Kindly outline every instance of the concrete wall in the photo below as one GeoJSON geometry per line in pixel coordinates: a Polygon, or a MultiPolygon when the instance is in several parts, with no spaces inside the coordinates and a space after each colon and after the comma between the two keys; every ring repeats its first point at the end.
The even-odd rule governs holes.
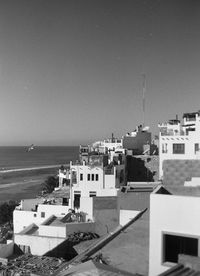
{"type": "Polygon", "coordinates": [[[14,242],[12,241],[7,241],[7,244],[0,244],[0,258],[5,258],[9,257],[13,254],[14,246],[14,242]]]}
{"type": "Polygon", "coordinates": [[[82,211],[85,215],[86,219],[86,222],[89,218],[89,220],[93,220],[93,198],[91,197],[87,198],[89,197],[81,197],[80,200],[80,207],[81,213],[82,211]]]}
{"type": "Polygon", "coordinates": [[[24,229],[26,227],[32,223],[36,223],[34,224],[39,225],[42,223],[49,217],[52,215],[60,216],[64,216],[68,213],[69,207],[67,206],[58,205],[40,204],[42,205],[38,205],[38,209],[37,212],[29,211],[18,210],[14,210],[13,214],[14,232],[14,233],[18,233],[24,229]],[[44,212],[44,216],[43,218],[41,212],[44,212]]]}
{"type": "Polygon", "coordinates": [[[62,238],[67,238],[67,236],[73,233],[78,232],[94,232],[95,227],[93,222],[89,222],[83,223],[79,222],[81,223],[66,223],[68,224],[54,226],[50,225],[41,225],[39,226],[38,235],[41,236],[55,237],[62,238]]]}
{"type": "Polygon", "coordinates": [[[119,201],[120,210],[129,210],[140,211],[146,208],[149,208],[150,204],[150,196],[151,192],[149,191],[146,191],[142,192],[137,192],[121,193],[118,199],[119,201]]]}
{"type": "Polygon", "coordinates": [[[151,141],[151,133],[147,132],[138,132],[136,136],[124,136],[123,141],[123,148],[136,151],[135,152],[135,154],[142,154],[143,152],[143,145],[149,143],[150,145],[151,141]]]}
{"type": "Polygon", "coordinates": [[[119,225],[119,208],[118,201],[117,197],[93,197],[93,215],[95,223],[95,232],[100,235],[104,235],[113,230],[119,225]]]}
{"type": "Polygon", "coordinates": [[[35,223],[37,225],[41,224],[46,218],[41,218],[41,216],[38,216],[37,212],[28,211],[24,211],[14,210],[13,215],[14,233],[18,233],[28,226],[29,225],[33,223],[35,223]]]}
{"type": "MultiPolygon", "coordinates": [[[[150,199],[150,238],[149,261],[149,276],[154,276],[159,274],[168,269],[169,267],[168,263],[163,263],[163,234],[167,233],[189,237],[194,237],[200,239],[200,197],[179,196],[169,195],[151,194],[150,199]]],[[[200,247],[199,249],[199,256],[200,254],[200,247]]]]}
{"type": "Polygon", "coordinates": [[[38,206],[38,215],[41,216],[41,212],[44,212],[45,214],[45,218],[47,218],[52,215],[59,216],[64,216],[69,212],[67,211],[71,208],[69,206],[59,205],[52,205],[46,204],[42,204],[38,206]]]}
{"type": "Polygon", "coordinates": [[[200,177],[200,160],[164,160],[163,163],[163,184],[166,185],[181,185],[183,186],[185,181],[189,181],[193,177],[200,177]]]}
{"type": "Polygon", "coordinates": [[[52,237],[40,236],[15,234],[14,238],[14,242],[18,245],[27,246],[29,246],[31,250],[31,254],[40,256],[51,250],[60,244],[65,240],[64,238],[52,237]]]}
{"type": "Polygon", "coordinates": [[[116,178],[115,173],[113,174],[109,174],[111,175],[107,174],[107,176],[105,173],[105,189],[108,189],[115,188],[115,180],[116,178]]]}
{"type": "Polygon", "coordinates": [[[19,207],[21,207],[21,209],[27,211],[32,211],[30,210],[35,209],[35,206],[39,204],[43,203],[43,198],[35,198],[33,199],[25,199],[21,200],[21,203],[19,207]]]}
{"type": "Polygon", "coordinates": [[[67,231],[67,235],[68,235],[78,232],[95,232],[95,226],[94,222],[87,222],[83,223],[68,223],[66,226],[67,231]]]}
{"type": "Polygon", "coordinates": [[[66,225],[53,226],[49,225],[40,225],[38,231],[38,235],[40,236],[57,237],[62,238],[66,238],[67,236],[66,225]]]}

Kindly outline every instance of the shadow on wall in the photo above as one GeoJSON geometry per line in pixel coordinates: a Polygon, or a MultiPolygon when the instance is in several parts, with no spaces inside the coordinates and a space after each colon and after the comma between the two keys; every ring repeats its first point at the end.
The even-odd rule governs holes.
{"type": "Polygon", "coordinates": [[[126,171],[127,181],[130,182],[153,182],[154,180],[154,178],[155,172],[150,171],[145,165],[145,161],[139,158],[137,158],[133,156],[127,156],[126,161],[126,171]]]}
{"type": "Polygon", "coordinates": [[[74,243],[68,240],[66,240],[60,244],[53,249],[51,250],[45,254],[43,255],[50,257],[64,258],[67,261],[71,260],[73,258],[78,255],[75,249],[73,248],[74,244],[74,243]]]}

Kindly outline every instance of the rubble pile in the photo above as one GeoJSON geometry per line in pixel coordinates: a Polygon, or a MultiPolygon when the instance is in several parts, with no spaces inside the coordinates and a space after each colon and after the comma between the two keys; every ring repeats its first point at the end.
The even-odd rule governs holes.
{"type": "Polygon", "coordinates": [[[36,256],[34,256],[30,254],[25,254],[13,260],[9,260],[7,264],[8,265],[2,264],[0,264],[0,276],[8,275],[13,276],[19,276],[24,275],[28,276],[33,274],[40,275],[40,274],[45,275],[50,275],[54,273],[59,267],[63,262],[64,260],[53,257],[41,256],[42,257],[36,256]]]}
{"type": "Polygon", "coordinates": [[[78,232],[76,233],[70,234],[68,237],[68,239],[70,242],[77,243],[88,240],[90,240],[94,239],[99,238],[99,235],[95,233],[87,232],[88,233],[82,232],[78,232]]]}

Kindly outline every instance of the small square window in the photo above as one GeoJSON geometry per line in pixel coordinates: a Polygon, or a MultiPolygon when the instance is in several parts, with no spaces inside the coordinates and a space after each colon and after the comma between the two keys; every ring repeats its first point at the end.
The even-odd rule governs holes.
{"type": "Polygon", "coordinates": [[[37,214],[34,214],[34,217],[37,217],[37,214]]]}
{"type": "Polygon", "coordinates": [[[173,144],[173,154],[184,154],[185,152],[185,144],[181,143],[179,144],[173,144]]]}
{"type": "Polygon", "coordinates": [[[41,212],[41,217],[44,218],[45,216],[45,212],[41,212]]]}

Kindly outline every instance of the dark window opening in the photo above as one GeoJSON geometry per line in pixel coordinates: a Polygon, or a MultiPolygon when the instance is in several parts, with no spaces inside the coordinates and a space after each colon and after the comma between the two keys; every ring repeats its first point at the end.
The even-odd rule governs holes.
{"type": "Polygon", "coordinates": [[[87,174],[87,180],[90,181],[90,174],[87,174]]]}
{"type": "Polygon", "coordinates": [[[45,212],[41,212],[41,217],[44,218],[45,216],[45,212]]]}
{"type": "Polygon", "coordinates": [[[69,205],[69,198],[63,198],[62,203],[62,205],[67,206],[69,205]]]}
{"type": "Polygon", "coordinates": [[[92,181],[94,181],[94,174],[92,174],[92,181]]]}
{"type": "Polygon", "coordinates": [[[83,174],[81,172],[80,177],[80,181],[83,181],[83,174]]]}
{"type": "Polygon", "coordinates": [[[72,171],[72,184],[77,184],[77,175],[75,171],[72,171]]]}
{"type": "Polygon", "coordinates": [[[99,175],[97,173],[96,175],[96,181],[100,180],[99,179],[99,175]]]}
{"type": "Polygon", "coordinates": [[[80,208],[80,199],[81,195],[79,194],[74,194],[74,208],[80,208]]]}
{"type": "Polygon", "coordinates": [[[195,143],[195,155],[198,151],[199,153],[200,147],[199,149],[199,144],[197,143],[195,143]]]}
{"type": "Polygon", "coordinates": [[[173,154],[184,154],[185,152],[185,144],[173,144],[173,154]]]}
{"type": "Polygon", "coordinates": [[[182,236],[178,236],[166,234],[163,237],[163,262],[170,262],[177,263],[178,261],[178,254],[184,254],[194,256],[198,256],[198,239],[196,238],[186,237],[182,236]]]}
{"type": "Polygon", "coordinates": [[[95,191],[91,191],[90,193],[89,191],[89,197],[95,197],[96,196],[96,192],[95,191]]]}

